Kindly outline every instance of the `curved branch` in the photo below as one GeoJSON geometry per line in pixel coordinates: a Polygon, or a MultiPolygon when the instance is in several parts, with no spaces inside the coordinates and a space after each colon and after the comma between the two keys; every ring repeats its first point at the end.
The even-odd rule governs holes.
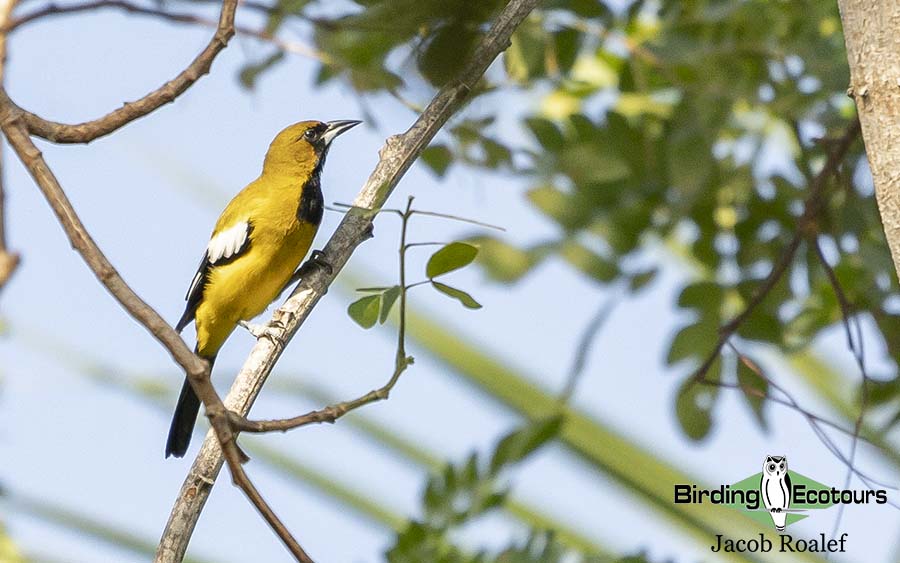
{"type": "Polygon", "coordinates": [[[193,354],[178,334],[161,316],[132,290],[98,247],[79,218],[55,176],[45,162],[41,153],[29,137],[24,125],[17,115],[8,108],[3,108],[1,127],[9,143],[35,181],[53,210],[75,250],[79,253],[98,279],[132,317],[149,331],[166,349],[190,377],[208,377],[208,366],[205,361],[193,354]]]}
{"type": "MultiPolygon", "coordinates": [[[[18,254],[8,250],[6,238],[5,219],[5,197],[3,181],[3,167],[0,165],[0,289],[3,288],[16,269],[20,259],[18,254]]],[[[1,30],[11,18],[11,14],[16,4],[16,0],[3,0],[0,4],[0,85],[2,85],[6,63],[6,33],[1,30]]]]}
{"type": "MultiPolygon", "coordinates": [[[[332,270],[314,269],[293,292],[287,301],[275,311],[271,325],[283,327],[278,339],[263,338],[257,342],[236,379],[225,401],[225,406],[243,416],[247,414],[284,348],[304,322],[359,244],[368,238],[376,210],[381,208],[407,170],[449,118],[463,107],[471,92],[495,58],[508,47],[513,31],[537,5],[538,0],[510,0],[493,24],[459,77],[442,88],[412,126],[404,133],[388,138],[380,153],[380,160],[324,249],[332,270]]],[[[208,434],[183,484],[160,542],[155,563],[177,563],[182,559],[195,526],[223,463],[215,435],[208,434]]]]}
{"type": "Polygon", "coordinates": [[[223,0],[222,8],[215,33],[207,45],[181,73],[155,90],[136,101],[130,102],[100,118],[77,124],[67,124],[50,121],[17,106],[9,98],[5,91],[0,91],[0,103],[9,107],[19,113],[26,129],[32,134],[57,143],[88,143],[98,138],[109,134],[129,123],[154,111],[163,105],[172,102],[194,84],[199,78],[208,73],[215,58],[224,49],[235,32],[234,18],[238,0],[223,0]]]}

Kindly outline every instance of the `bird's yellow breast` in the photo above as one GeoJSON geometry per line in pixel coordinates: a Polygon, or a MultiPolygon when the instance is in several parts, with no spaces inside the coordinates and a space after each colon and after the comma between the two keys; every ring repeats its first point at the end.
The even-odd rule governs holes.
{"type": "Polygon", "coordinates": [[[264,176],[246,188],[228,206],[217,224],[215,232],[219,232],[240,221],[247,221],[251,226],[249,249],[234,260],[211,269],[195,318],[197,330],[198,353],[213,357],[240,320],[249,320],[263,312],[282,290],[307,254],[317,231],[318,225],[297,219],[297,211],[303,186],[289,180],[270,179],[264,176]]]}

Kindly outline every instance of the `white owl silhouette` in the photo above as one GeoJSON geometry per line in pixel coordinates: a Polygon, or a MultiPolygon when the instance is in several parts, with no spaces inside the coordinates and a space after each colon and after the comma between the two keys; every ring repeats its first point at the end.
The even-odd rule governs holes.
{"type": "Polygon", "coordinates": [[[790,506],[792,485],[788,469],[786,456],[767,456],[764,463],[760,486],[760,493],[763,498],[764,505],[771,515],[775,528],[779,532],[784,532],[787,512],[790,506]]]}

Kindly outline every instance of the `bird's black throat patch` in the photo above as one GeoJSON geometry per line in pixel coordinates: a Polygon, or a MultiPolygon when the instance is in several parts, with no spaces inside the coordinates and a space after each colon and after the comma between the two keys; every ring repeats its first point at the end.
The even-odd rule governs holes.
{"type": "Polygon", "coordinates": [[[321,168],[324,163],[324,155],[322,155],[319,160],[318,164],[302,188],[296,215],[298,220],[302,222],[307,222],[317,226],[321,223],[324,210],[324,200],[320,183],[321,168]]]}

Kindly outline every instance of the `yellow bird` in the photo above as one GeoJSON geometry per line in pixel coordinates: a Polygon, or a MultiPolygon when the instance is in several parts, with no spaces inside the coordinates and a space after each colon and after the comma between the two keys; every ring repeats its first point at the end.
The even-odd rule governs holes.
{"type": "MultiPolygon", "coordinates": [[[[336,137],[357,125],[361,121],[343,120],[330,122],[306,121],[289,126],[276,136],[266,154],[261,175],[233,198],[219,217],[199,266],[186,296],[186,308],[176,327],[179,332],[193,320],[196,326],[197,338],[196,353],[212,363],[224,342],[237,326],[259,315],[299,274],[298,268],[309,250],[323,216],[324,202],[320,184],[320,176],[330,144],[336,137]]],[[[183,385],[170,428],[165,455],[182,457],[188,449],[200,402],[187,380],[183,385]]]]}

